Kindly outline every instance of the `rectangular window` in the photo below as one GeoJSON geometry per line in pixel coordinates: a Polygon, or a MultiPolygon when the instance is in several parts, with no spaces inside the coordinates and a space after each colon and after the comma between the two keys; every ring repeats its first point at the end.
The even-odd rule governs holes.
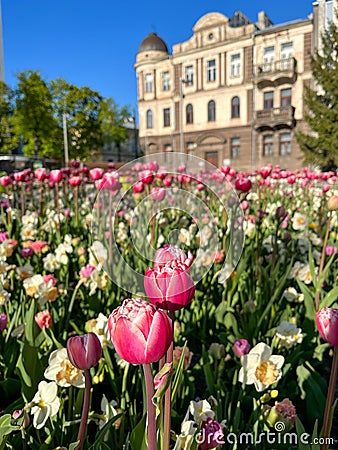
{"type": "Polygon", "coordinates": [[[280,156],[289,155],[291,154],[291,133],[281,133],[280,136],[280,141],[279,152],[280,156]]]}
{"type": "Polygon", "coordinates": [[[240,157],[240,138],[238,137],[234,137],[236,138],[231,138],[230,157],[231,159],[235,159],[240,157]]]}
{"type": "Polygon", "coordinates": [[[232,78],[239,77],[241,73],[241,55],[239,54],[233,54],[235,55],[231,55],[230,72],[230,77],[232,78]]]}
{"type": "Polygon", "coordinates": [[[212,82],[216,81],[216,60],[211,60],[207,62],[207,80],[208,82],[212,82]]]}
{"type": "Polygon", "coordinates": [[[263,71],[266,72],[271,72],[273,69],[273,63],[275,59],[275,50],[274,46],[270,46],[265,48],[264,47],[263,62],[263,71]]]}
{"type": "Polygon", "coordinates": [[[189,85],[193,85],[194,81],[194,77],[193,66],[190,65],[185,67],[185,84],[189,86],[189,85]]]}
{"type": "Polygon", "coordinates": [[[170,125],[170,108],[165,108],[163,111],[163,121],[164,127],[169,127],[170,125]]]}
{"type": "Polygon", "coordinates": [[[282,89],[281,92],[281,103],[280,101],[281,109],[282,111],[286,111],[291,104],[292,100],[292,89],[290,88],[286,88],[288,89],[282,89]]]}
{"type": "Polygon", "coordinates": [[[263,153],[262,151],[263,156],[272,156],[273,154],[273,134],[263,135],[263,153]]]}
{"type": "Polygon", "coordinates": [[[145,89],[146,93],[151,93],[153,90],[153,75],[151,74],[146,74],[145,77],[145,89]]]}
{"type": "Polygon", "coordinates": [[[162,73],[162,90],[165,91],[169,91],[170,89],[170,75],[169,71],[167,71],[162,73]]]}
{"type": "Polygon", "coordinates": [[[282,58],[281,65],[281,69],[284,70],[288,70],[292,68],[291,63],[292,65],[292,61],[291,58],[293,58],[293,44],[292,42],[288,42],[281,45],[281,60],[282,58]]]}
{"type": "Polygon", "coordinates": [[[274,93],[273,91],[269,91],[264,93],[264,103],[263,108],[264,110],[271,109],[274,107],[274,93]]]}

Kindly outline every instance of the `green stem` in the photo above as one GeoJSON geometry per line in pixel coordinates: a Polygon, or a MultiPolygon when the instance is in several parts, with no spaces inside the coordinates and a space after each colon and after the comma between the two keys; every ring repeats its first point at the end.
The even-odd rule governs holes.
{"type": "MultiPolygon", "coordinates": [[[[330,434],[331,426],[332,408],[334,397],[336,383],[338,367],[338,347],[335,345],[331,369],[331,371],[328,389],[325,408],[323,423],[323,427],[322,436],[327,442],[330,434]]],[[[328,450],[328,442],[321,445],[321,450],[328,450]]]]}
{"type": "MultiPolygon", "coordinates": [[[[320,265],[318,273],[318,279],[319,279],[322,273],[324,266],[325,259],[326,253],[326,248],[328,240],[330,229],[331,215],[329,211],[329,213],[326,231],[323,244],[321,258],[320,265]]],[[[320,284],[317,288],[315,299],[315,308],[317,312],[319,308],[321,289],[320,284]]]]}
{"type": "Polygon", "coordinates": [[[91,378],[89,370],[88,369],[84,371],[85,383],[84,401],[83,402],[82,414],[81,419],[77,440],[80,441],[77,447],[76,446],[76,450],[82,450],[86,434],[87,423],[89,411],[90,401],[91,378]]]}
{"type": "Polygon", "coordinates": [[[146,390],[147,402],[147,415],[148,437],[148,450],[157,450],[156,428],[156,424],[155,407],[152,401],[152,397],[154,396],[154,389],[153,378],[150,364],[143,364],[143,368],[145,379],[146,390]]]}
{"type": "MultiPolygon", "coordinates": [[[[170,444],[170,439],[171,417],[171,404],[172,384],[171,380],[170,383],[167,390],[166,390],[164,402],[164,417],[163,421],[164,425],[163,446],[163,450],[169,450],[170,444]]],[[[166,363],[172,363],[173,359],[173,340],[167,352],[166,363]]]]}

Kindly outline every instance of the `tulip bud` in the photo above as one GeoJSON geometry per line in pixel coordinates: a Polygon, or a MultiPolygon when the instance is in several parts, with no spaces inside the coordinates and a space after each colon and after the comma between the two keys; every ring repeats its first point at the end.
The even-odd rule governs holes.
{"type": "Polygon", "coordinates": [[[164,356],[172,341],[172,329],[170,321],[166,313],[158,310],[152,305],[142,299],[126,299],[121,306],[113,311],[108,320],[108,327],[115,350],[120,357],[131,364],[147,364],[158,361],[164,356]]]}
{"type": "Polygon", "coordinates": [[[8,318],[6,314],[0,314],[0,332],[2,332],[6,329],[8,321],[8,318]]]}
{"type": "Polygon", "coordinates": [[[338,308],[329,308],[325,307],[316,312],[316,324],[319,332],[322,338],[332,346],[338,346],[338,308]]]}
{"type": "Polygon", "coordinates": [[[195,290],[194,283],[189,272],[189,268],[179,264],[175,260],[163,267],[153,268],[148,268],[145,274],[144,281],[144,285],[147,296],[151,303],[160,308],[172,311],[178,310],[188,305],[194,296],[195,290]]]}
{"type": "Polygon", "coordinates": [[[74,366],[80,370],[87,370],[96,365],[99,361],[102,355],[102,349],[100,341],[96,334],[91,332],[82,336],[75,336],[68,339],[67,344],[67,349],[68,357],[70,361],[74,366]]]}
{"type": "Polygon", "coordinates": [[[284,425],[283,431],[288,431],[294,426],[296,418],[296,411],[295,407],[290,400],[287,398],[280,402],[275,402],[275,406],[271,407],[272,406],[265,406],[264,417],[267,423],[270,427],[274,427],[278,422],[278,424],[283,423],[284,425]]]}
{"type": "Polygon", "coordinates": [[[248,353],[249,353],[251,347],[250,346],[249,342],[245,339],[236,339],[233,345],[233,350],[235,354],[238,358],[240,358],[248,353]]]}
{"type": "Polygon", "coordinates": [[[337,195],[333,195],[335,196],[331,196],[328,200],[328,203],[327,203],[329,211],[337,211],[338,209],[338,197],[337,195]]]}

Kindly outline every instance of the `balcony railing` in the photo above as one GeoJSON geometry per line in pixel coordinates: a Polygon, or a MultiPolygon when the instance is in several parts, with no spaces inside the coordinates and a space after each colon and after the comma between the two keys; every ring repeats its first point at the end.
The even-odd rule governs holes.
{"type": "Polygon", "coordinates": [[[290,58],[286,58],[278,61],[268,62],[254,66],[253,75],[253,79],[259,84],[266,82],[267,83],[273,83],[280,78],[281,79],[288,79],[288,81],[293,82],[296,78],[296,61],[294,57],[290,58]]]}
{"type": "Polygon", "coordinates": [[[295,107],[291,106],[280,107],[267,109],[256,111],[256,117],[255,124],[256,128],[278,128],[278,126],[282,126],[286,125],[290,127],[294,126],[294,117],[295,107]]]}

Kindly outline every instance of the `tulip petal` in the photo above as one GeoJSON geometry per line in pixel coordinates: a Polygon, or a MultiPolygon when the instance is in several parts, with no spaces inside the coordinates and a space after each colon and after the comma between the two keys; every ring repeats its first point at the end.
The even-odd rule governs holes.
{"type": "Polygon", "coordinates": [[[172,340],[172,328],[169,320],[167,315],[162,311],[156,311],[154,315],[150,331],[147,342],[145,351],[146,359],[146,363],[155,362],[162,358],[166,352],[169,347],[172,340]]]}
{"type": "Polygon", "coordinates": [[[140,329],[132,322],[124,317],[119,317],[111,331],[112,341],[116,351],[121,358],[132,364],[140,364],[147,363],[145,356],[146,340],[140,329]]]}

